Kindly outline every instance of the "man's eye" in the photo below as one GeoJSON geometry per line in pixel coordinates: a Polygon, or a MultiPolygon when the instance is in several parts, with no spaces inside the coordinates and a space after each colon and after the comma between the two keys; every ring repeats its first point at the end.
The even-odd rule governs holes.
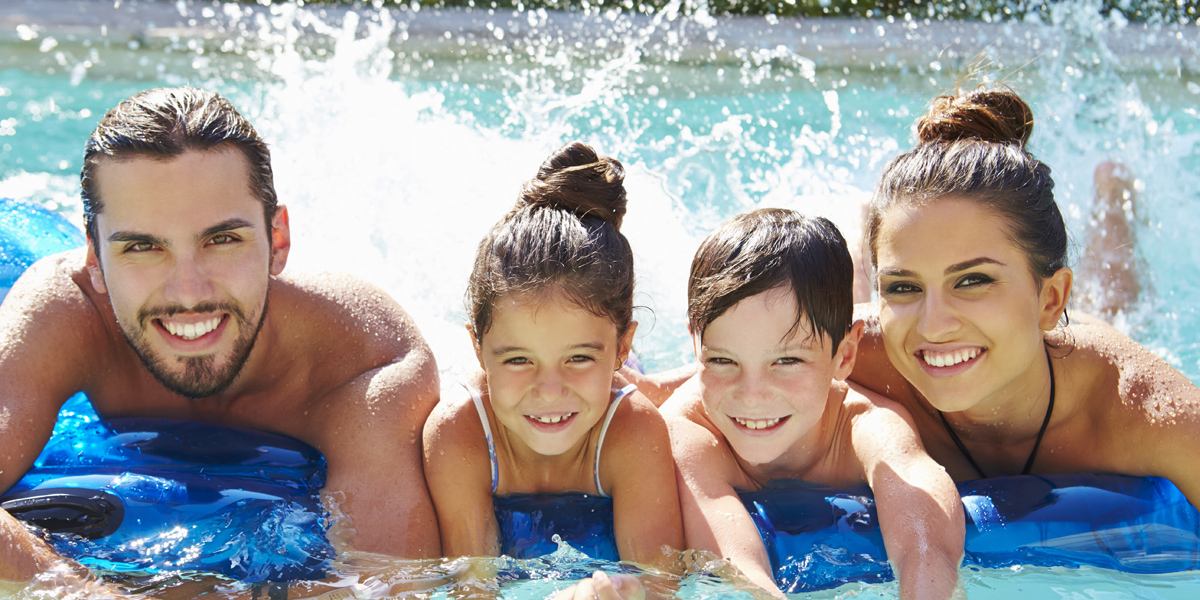
{"type": "Polygon", "coordinates": [[[155,248],[154,244],[147,242],[134,242],[125,247],[125,252],[130,253],[138,253],[151,251],[155,248]]]}
{"type": "Polygon", "coordinates": [[[238,239],[232,235],[226,233],[222,233],[213,236],[210,241],[214,244],[219,245],[229,244],[238,241],[238,239]]]}

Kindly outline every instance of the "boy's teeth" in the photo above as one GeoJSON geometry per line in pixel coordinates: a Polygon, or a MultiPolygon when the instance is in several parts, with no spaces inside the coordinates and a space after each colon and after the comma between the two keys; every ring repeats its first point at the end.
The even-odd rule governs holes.
{"type": "Polygon", "coordinates": [[[757,430],[768,428],[778,424],[783,418],[761,419],[746,419],[734,417],[735,421],[748,429],[757,430]]]}
{"type": "Polygon", "coordinates": [[[193,340],[210,332],[216,328],[221,322],[221,317],[215,317],[199,323],[178,324],[165,320],[160,321],[165,329],[172,335],[188,340],[193,340]]]}
{"type": "Polygon", "coordinates": [[[979,355],[982,350],[979,348],[970,348],[956,351],[943,353],[930,351],[926,351],[922,352],[922,358],[928,365],[936,367],[942,367],[953,366],[972,359],[979,355]]]}

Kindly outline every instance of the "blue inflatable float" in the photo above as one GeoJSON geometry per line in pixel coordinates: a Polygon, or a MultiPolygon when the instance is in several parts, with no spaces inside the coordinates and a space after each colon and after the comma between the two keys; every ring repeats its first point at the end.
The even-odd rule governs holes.
{"type": "MultiPolygon", "coordinates": [[[[316,450],[296,440],[267,433],[161,419],[98,419],[82,395],[67,403],[51,441],[28,474],[0,500],[12,514],[45,528],[58,551],[107,570],[206,570],[248,581],[320,578],[334,553],[324,538],[325,518],[317,494],[324,481],[324,461],[316,450]]],[[[984,567],[1088,565],[1136,573],[1164,573],[1200,569],[1200,515],[1173,484],[1161,478],[1076,474],[988,479],[959,483],[967,519],[965,564],[984,567]]],[[[776,482],[765,489],[740,495],[762,536],[780,585],[788,593],[833,587],[849,582],[892,579],[868,488],[833,489],[796,482],[776,482]]],[[[616,561],[611,500],[584,495],[500,497],[495,504],[505,553],[516,558],[534,558],[557,550],[556,537],[594,558],[616,561]]],[[[82,236],[55,213],[9,200],[0,200],[0,275],[12,277],[0,283],[6,290],[22,269],[44,254],[80,245],[82,236]]]]}

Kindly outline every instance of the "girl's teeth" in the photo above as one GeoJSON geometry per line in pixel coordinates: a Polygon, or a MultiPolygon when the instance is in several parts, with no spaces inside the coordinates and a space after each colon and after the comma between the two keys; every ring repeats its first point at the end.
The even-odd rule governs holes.
{"type": "Polygon", "coordinates": [[[972,359],[980,355],[981,349],[977,348],[969,348],[947,353],[943,353],[928,351],[922,352],[922,358],[928,365],[936,367],[942,367],[953,366],[972,359]]]}
{"type": "Polygon", "coordinates": [[[553,416],[531,416],[531,418],[539,422],[547,424],[553,424],[558,423],[568,418],[575,413],[570,413],[572,414],[553,416]]]}
{"type": "Polygon", "coordinates": [[[772,427],[780,422],[783,418],[761,419],[745,419],[734,417],[735,421],[748,429],[759,430],[772,427]]]}

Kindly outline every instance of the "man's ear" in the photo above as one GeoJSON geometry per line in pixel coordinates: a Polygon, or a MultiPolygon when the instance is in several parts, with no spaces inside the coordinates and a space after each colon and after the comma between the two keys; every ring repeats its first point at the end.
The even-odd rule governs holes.
{"type": "Polygon", "coordinates": [[[95,250],[95,245],[90,235],[86,239],[87,247],[86,245],[85,268],[87,269],[91,283],[96,290],[106,295],[107,291],[102,270],[98,256],[95,250]]]}
{"type": "Polygon", "coordinates": [[[864,331],[864,322],[860,320],[854,322],[841,341],[833,357],[834,365],[834,379],[841,381],[846,379],[851,373],[856,360],[858,347],[864,331]]]}
{"type": "Polygon", "coordinates": [[[283,205],[278,205],[271,222],[271,256],[270,271],[271,275],[279,275],[285,268],[290,248],[290,228],[287,208],[283,205]]]}
{"type": "Polygon", "coordinates": [[[1043,281],[1041,291],[1039,295],[1040,308],[1039,323],[1040,328],[1044,330],[1053,330],[1058,324],[1065,309],[1073,283],[1073,271],[1068,267],[1062,267],[1043,281]]]}

